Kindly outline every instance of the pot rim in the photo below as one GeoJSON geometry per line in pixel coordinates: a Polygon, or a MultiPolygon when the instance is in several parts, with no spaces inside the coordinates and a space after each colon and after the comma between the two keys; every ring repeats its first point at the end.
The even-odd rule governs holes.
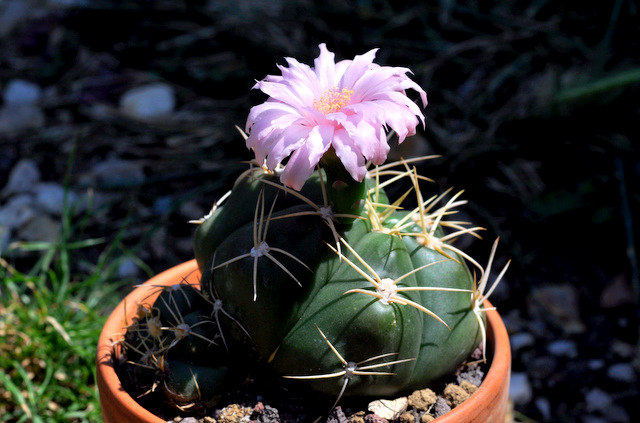
{"type": "MultiPolygon", "coordinates": [[[[127,318],[134,315],[138,302],[150,295],[139,289],[146,286],[167,285],[167,281],[184,280],[192,284],[199,283],[199,274],[196,260],[192,259],[166,270],[148,280],[125,297],[109,316],[100,334],[96,356],[96,375],[103,417],[108,421],[107,417],[112,413],[108,406],[117,407],[119,419],[124,415],[149,423],[165,423],[165,421],[143,407],[125,391],[115,370],[114,361],[120,355],[121,347],[119,343],[126,328],[127,318]]],[[[464,402],[450,411],[434,420],[437,423],[452,423],[461,421],[462,416],[474,415],[474,408],[479,403],[492,403],[497,400],[496,395],[507,395],[511,364],[511,354],[508,333],[500,316],[487,299],[484,304],[487,320],[487,337],[492,357],[491,365],[480,387],[464,402]],[[504,380],[508,381],[506,388],[502,385],[504,380]]]]}

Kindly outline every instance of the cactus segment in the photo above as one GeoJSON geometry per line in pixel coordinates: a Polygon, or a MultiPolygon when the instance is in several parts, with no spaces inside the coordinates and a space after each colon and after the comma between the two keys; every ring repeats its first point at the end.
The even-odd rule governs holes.
{"type": "MultiPolygon", "coordinates": [[[[495,286],[488,287],[488,278],[496,248],[494,244],[486,271],[471,257],[452,243],[455,239],[466,234],[477,238],[480,228],[455,218],[456,208],[467,203],[449,191],[424,199],[419,186],[425,179],[405,161],[372,169],[363,183],[356,183],[341,171],[315,172],[299,192],[283,186],[275,174],[254,166],[240,176],[223,202],[214,204],[211,214],[200,220],[194,239],[194,252],[202,273],[201,291],[187,286],[164,290],[154,305],[142,309],[125,341],[130,359],[139,361],[141,369],[154,371],[154,386],[163,386],[166,395],[178,408],[213,401],[221,391],[221,386],[235,377],[231,369],[253,367],[297,389],[308,390],[339,399],[350,396],[389,396],[433,385],[457,369],[485,337],[483,300],[491,294],[495,286]],[[385,191],[397,183],[404,183],[397,198],[391,201],[385,191]],[[467,263],[481,274],[476,282],[467,263]],[[415,205],[405,210],[404,204],[410,201],[415,205]]],[[[503,277],[506,266],[494,283],[503,277]]]]}

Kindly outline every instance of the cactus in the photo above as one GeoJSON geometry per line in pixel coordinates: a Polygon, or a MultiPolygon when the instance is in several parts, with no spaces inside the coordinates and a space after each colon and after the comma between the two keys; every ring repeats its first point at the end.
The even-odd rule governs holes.
{"type": "MultiPolygon", "coordinates": [[[[312,173],[290,169],[299,164],[294,154],[285,168],[270,165],[258,142],[245,135],[248,145],[252,143],[258,160],[237,179],[231,191],[213,206],[211,213],[197,221],[193,250],[202,275],[199,290],[176,280],[176,286],[165,288],[153,305],[141,307],[124,341],[128,360],[138,363],[135,375],[147,391],[162,390],[170,403],[183,410],[215,405],[220,395],[245,379],[244,369],[251,368],[265,377],[338,400],[350,396],[390,396],[434,385],[457,369],[486,337],[482,303],[494,288],[486,290],[495,244],[486,271],[477,261],[453,245],[454,240],[465,235],[477,237],[481,228],[453,219],[457,208],[465,204],[459,193],[451,196],[451,191],[425,199],[420,188],[424,179],[408,161],[364,168],[345,159],[339,147],[326,150],[312,173]],[[387,191],[398,184],[405,193],[390,200],[387,191]]],[[[351,95],[333,88],[323,94],[341,102],[336,107],[345,107],[351,95]]],[[[329,113],[334,105],[322,104],[318,110],[329,113]]],[[[257,122],[248,130],[264,133],[257,122]]]]}

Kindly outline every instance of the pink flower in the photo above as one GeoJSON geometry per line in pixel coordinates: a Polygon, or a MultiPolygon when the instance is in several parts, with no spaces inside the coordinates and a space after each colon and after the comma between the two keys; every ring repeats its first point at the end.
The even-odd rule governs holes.
{"type": "Polygon", "coordinates": [[[249,136],[246,142],[248,148],[253,148],[258,162],[263,163],[272,170],[290,155],[280,179],[284,184],[297,190],[303,186],[324,154],[332,147],[346,169],[355,180],[362,181],[366,174],[366,160],[381,165],[386,159],[389,149],[385,129],[396,131],[400,143],[408,136],[415,134],[419,119],[424,126],[424,116],[418,106],[406,96],[405,90],[412,89],[420,94],[423,105],[427,105],[426,93],[405,74],[411,71],[407,68],[380,66],[373,62],[377,48],[351,59],[335,63],[333,53],[329,52],[324,44],[319,44],[320,54],[315,60],[313,68],[286,57],[289,67],[279,66],[283,76],[269,75],[252,88],[258,88],[270,97],[267,101],[252,108],[249,114],[245,129],[249,136]]]}

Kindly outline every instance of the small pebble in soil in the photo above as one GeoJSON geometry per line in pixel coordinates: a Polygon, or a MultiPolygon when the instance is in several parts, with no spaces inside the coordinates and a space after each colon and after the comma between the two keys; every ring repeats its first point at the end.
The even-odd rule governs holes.
{"type": "Polygon", "coordinates": [[[520,405],[524,405],[528,404],[531,400],[533,395],[532,388],[528,377],[526,373],[522,372],[513,372],[510,379],[509,396],[515,404],[520,405]]]}
{"type": "Polygon", "coordinates": [[[258,402],[254,407],[250,417],[251,422],[268,423],[280,423],[280,418],[278,410],[268,405],[264,405],[262,402],[258,402]]]}
{"type": "Polygon", "coordinates": [[[454,408],[469,398],[470,394],[464,389],[461,386],[453,384],[448,384],[445,388],[443,395],[448,405],[452,408],[454,408]]]}
{"type": "Polygon", "coordinates": [[[630,363],[616,363],[607,368],[607,377],[615,381],[620,382],[627,383],[631,383],[635,382],[636,378],[635,371],[633,367],[630,363]]]}
{"type": "Polygon", "coordinates": [[[215,418],[218,423],[235,423],[243,421],[249,421],[249,417],[253,411],[251,407],[246,407],[236,404],[232,404],[216,412],[215,418]]]}
{"type": "Polygon", "coordinates": [[[385,419],[390,420],[395,420],[403,413],[407,410],[408,405],[408,401],[406,397],[401,397],[393,400],[379,399],[372,402],[368,405],[368,410],[377,415],[385,419]]]}
{"type": "Polygon", "coordinates": [[[388,423],[388,420],[381,417],[375,414],[367,414],[364,418],[364,422],[367,423],[388,423]]]}
{"type": "Polygon", "coordinates": [[[424,389],[415,391],[408,397],[408,404],[418,410],[422,411],[426,411],[430,409],[436,401],[437,397],[435,393],[430,389],[424,389]]]}
{"type": "Polygon", "coordinates": [[[439,417],[445,414],[451,410],[451,408],[445,399],[441,397],[438,397],[435,404],[434,403],[433,413],[435,417],[439,417]]]}
{"type": "Polygon", "coordinates": [[[333,410],[328,417],[326,421],[328,423],[348,423],[348,420],[341,408],[342,407],[338,406],[333,409],[333,410]]]}

